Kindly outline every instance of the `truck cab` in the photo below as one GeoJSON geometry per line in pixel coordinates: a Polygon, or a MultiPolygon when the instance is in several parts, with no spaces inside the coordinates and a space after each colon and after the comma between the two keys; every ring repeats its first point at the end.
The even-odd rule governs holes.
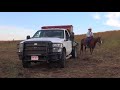
{"type": "Polygon", "coordinates": [[[18,55],[20,60],[22,60],[23,67],[26,68],[30,67],[31,62],[38,62],[43,61],[49,63],[55,62],[59,62],[61,68],[64,68],[65,66],[66,59],[70,58],[71,57],[77,58],[75,57],[77,57],[77,53],[76,48],[77,44],[74,40],[73,30],[73,26],[71,25],[65,25],[67,26],[63,25],[65,26],[44,26],[33,35],[33,37],[27,36],[27,39],[21,42],[20,42],[19,46],[18,55]]]}

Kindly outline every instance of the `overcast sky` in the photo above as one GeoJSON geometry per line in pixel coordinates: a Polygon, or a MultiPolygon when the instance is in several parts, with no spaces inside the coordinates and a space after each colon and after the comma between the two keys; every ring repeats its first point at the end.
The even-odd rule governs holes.
{"type": "Polygon", "coordinates": [[[32,36],[37,30],[41,29],[42,26],[49,25],[73,25],[74,29],[74,33],[77,35],[78,34],[84,34],[89,30],[87,30],[90,26],[93,30],[93,32],[102,32],[112,30],[120,30],[120,12],[0,12],[0,40],[18,40],[25,39],[27,35],[31,35],[32,36]]]}

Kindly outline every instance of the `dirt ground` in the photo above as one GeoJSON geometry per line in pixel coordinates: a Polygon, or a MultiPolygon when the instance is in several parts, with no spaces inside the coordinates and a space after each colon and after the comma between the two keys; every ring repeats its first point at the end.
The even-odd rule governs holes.
{"type": "Polygon", "coordinates": [[[93,55],[90,55],[89,49],[87,49],[87,53],[79,54],[79,57],[75,59],[68,59],[66,62],[66,67],[64,68],[58,68],[54,67],[49,69],[46,63],[33,63],[31,68],[23,68],[22,65],[21,61],[18,59],[17,52],[17,43],[19,42],[14,42],[14,41],[12,42],[0,42],[0,78],[120,78],[120,49],[119,51],[120,46],[115,46],[117,47],[112,48],[112,46],[106,49],[107,43],[108,42],[104,43],[100,46],[97,45],[93,53],[93,55]]]}

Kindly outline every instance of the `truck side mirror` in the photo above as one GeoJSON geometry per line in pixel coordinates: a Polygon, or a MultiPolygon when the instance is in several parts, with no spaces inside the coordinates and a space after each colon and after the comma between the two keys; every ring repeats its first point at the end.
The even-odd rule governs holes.
{"type": "Polygon", "coordinates": [[[26,38],[26,39],[30,39],[30,35],[29,34],[26,38]]]}

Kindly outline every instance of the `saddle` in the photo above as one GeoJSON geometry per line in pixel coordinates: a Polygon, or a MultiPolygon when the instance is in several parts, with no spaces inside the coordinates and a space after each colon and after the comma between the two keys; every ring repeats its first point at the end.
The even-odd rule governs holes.
{"type": "Polygon", "coordinates": [[[93,37],[87,37],[86,40],[86,47],[89,47],[90,45],[90,43],[93,39],[93,37]]]}

